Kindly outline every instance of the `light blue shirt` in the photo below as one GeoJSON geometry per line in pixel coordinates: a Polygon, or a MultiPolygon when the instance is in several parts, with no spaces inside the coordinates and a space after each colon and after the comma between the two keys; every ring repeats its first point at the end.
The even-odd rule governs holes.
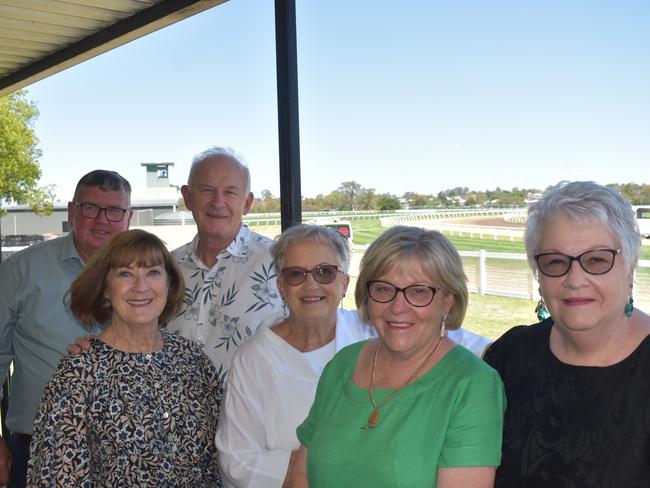
{"type": "Polygon", "coordinates": [[[4,382],[10,363],[14,360],[14,369],[9,407],[6,424],[12,431],[30,434],[43,389],[53,374],[62,356],[66,355],[66,347],[79,336],[98,332],[97,328],[90,330],[75,319],[64,302],[70,285],[82,270],[84,265],[75,248],[72,232],[65,236],[37,244],[13,255],[0,265],[0,384],[4,382]]]}

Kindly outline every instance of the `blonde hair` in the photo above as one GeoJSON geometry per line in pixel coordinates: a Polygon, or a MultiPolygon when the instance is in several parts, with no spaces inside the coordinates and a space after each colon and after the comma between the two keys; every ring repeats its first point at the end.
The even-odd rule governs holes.
{"type": "Polygon", "coordinates": [[[359,314],[364,321],[370,322],[368,310],[368,283],[381,277],[394,267],[415,261],[432,281],[454,296],[454,301],[446,322],[447,328],[451,330],[459,328],[464,320],[468,301],[467,279],[458,252],[448,239],[439,232],[414,227],[398,226],[386,231],[371,244],[363,256],[360,267],[360,271],[355,290],[355,298],[359,314]]]}

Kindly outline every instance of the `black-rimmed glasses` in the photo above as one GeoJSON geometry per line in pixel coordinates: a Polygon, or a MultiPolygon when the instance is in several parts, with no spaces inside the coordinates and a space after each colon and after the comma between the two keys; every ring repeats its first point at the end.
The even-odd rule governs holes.
{"type": "Polygon", "coordinates": [[[382,281],[369,281],[367,287],[370,298],[376,302],[381,303],[387,303],[393,300],[396,296],[398,292],[402,292],[406,301],[411,305],[415,307],[424,307],[430,304],[433,300],[437,289],[427,285],[413,285],[403,288],[396,287],[390,283],[382,281]]]}
{"type": "Polygon", "coordinates": [[[122,208],[114,207],[103,208],[91,203],[86,203],[74,202],[72,203],[81,209],[81,213],[84,218],[93,219],[97,218],[100,212],[103,211],[108,221],[113,222],[121,222],[127,210],[122,208]]]}
{"type": "Polygon", "coordinates": [[[568,273],[574,260],[577,261],[585,272],[592,275],[603,275],[610,271],[614,266],[616,255],[620,253],[622,249],[597,249],[584,252],[577,256],[571,256],[561,253],[552,252],[539,254],[534,256],[537,265],[540,272],[546,276],[551,277],[561,277],[568,273]]]}
{"type": "Polygon", "coordinates": [[[300,267],[288,267],[281,270],[282,278],[288,285],[297,286],[305,282],[309,273],[311,273],[315,281],[321,284],[331,284],[336,278],[338,273],[342,272],[337,266],[328,264],[320,264],[308,270],[300,267]]]}

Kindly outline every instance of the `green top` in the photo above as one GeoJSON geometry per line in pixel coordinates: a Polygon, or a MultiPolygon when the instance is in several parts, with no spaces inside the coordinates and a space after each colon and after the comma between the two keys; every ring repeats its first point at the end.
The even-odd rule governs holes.
{"type": "MultiPolygon", "coordinates": [[[[326,487],[365,486],[418,487],[435,486],[438,468],[496,466],[500,465],[503,417],[505,402],[502,382],[495,371],[475,355],[460,346],[456,346],[421,378],[406,387],[380,409],[380,421],[374,429],[363,430],[372,409],[367,390],[354,384],[352,378],[364,341],[342,349],[326,367],[320,379],[314,403],[307,418],[297,429],[298,438],[308,449],[308,476],[310,488],[326,487]]],[[[376,389],[374,398],[378,404],[393,389],[376,389]]]]}

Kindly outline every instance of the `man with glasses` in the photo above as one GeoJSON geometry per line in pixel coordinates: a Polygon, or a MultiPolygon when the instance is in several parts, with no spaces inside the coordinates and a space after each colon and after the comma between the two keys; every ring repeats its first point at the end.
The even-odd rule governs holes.
{"type": "Polygon", "coordinates": [[[11,431],[10,450],[4,439],[0,438],[0,485],[7,483],[8,488],[24,488],[33,422],[43,389],[55,370],[61,357],[66,354],[66,346],[89,331],[68,312],[66,294],[72,282],[82,270],[86,262],[112,235],[128,229],[132,214],[130,207],[131,188],[128,181],[114,171],[96,170],[87,174],[78,182],[73,199],[68,205],[68,221],[72,230],[65,236],[40,243],[13,255],[0,266],[0,378],[5,378],[10,364],[14,360],[14,371],[11,383],[11,395],[6,424],[11,431]]]}
{"type": "Polygon", "coordinates": [[[223,384],[234,353],[242,342],[248,339],[261,327],[268,327],[286,316],[285,306],[277,288],[275,267],[270,253],[271,239],[251,231],[241,222],[254,200],[250,188],[250,172],[232,149],[213,147],[194,157],[187,183],[181,189],[186,206],[192,212],[198,231],[194,239],[173,252],[185,281],[185,305],[183,311],[167,326],[168,330],[175,332],[202,345],[205,352],[214,362],[223,384]]]}

